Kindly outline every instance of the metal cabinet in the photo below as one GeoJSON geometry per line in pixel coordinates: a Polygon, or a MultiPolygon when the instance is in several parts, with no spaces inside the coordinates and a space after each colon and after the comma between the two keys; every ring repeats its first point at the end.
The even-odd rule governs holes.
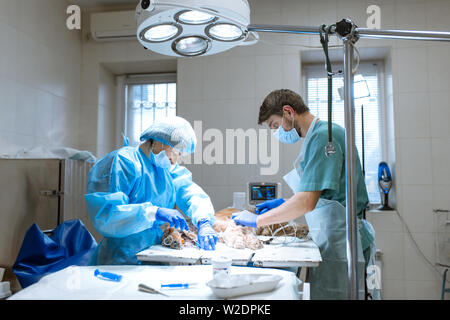
{"type": "Polygon", "coordinates": [[[0,159],[0,265],[10,271],[14,263],[27,230],[33,223],[37,224],[41,230],[51,230],[65,220],[80,219],[98,242],[101,237],[92,226],[84,199],[86,187],[86,177],[93,164],[84,161],[55,159],[0,159]]]}

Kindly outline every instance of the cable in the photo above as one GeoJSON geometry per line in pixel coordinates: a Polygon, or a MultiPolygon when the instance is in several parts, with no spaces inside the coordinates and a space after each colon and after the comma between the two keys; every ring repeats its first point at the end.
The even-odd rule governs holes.
{"type": "Polygon", "coordinates": [[[360,53],[359,51],[353,42],[350,42],[350,43],[352,47],[355,51],[357,54],[357,63],[355,67],[355,68],[352,69],[352,74],[356,74],[356,73],[358,69],[360,64],[360,53]]]}
{"type": "MultiPolygon", "coordinates": [[[[413,237],[411,232],[408,226],[401,216],[397,210],[395,210],[395,211],[403,225],[404,225],[406,229],[408,234],[417,250],[418,250],[423,259],[429,264],[431,268],[435,271],[441,276],[441,272],[436,267],[423,253],[419,246],[413,237]]],[[[446,282],[450,282],[447,278],[446,282]]]]}
{"type": "MultiPolygon", "coordinates": [[[[296,239],[300,239],[297,235],[298,228],[297,224],[293,222],[289,222],[288,224],[282,225],[276,229],[274,230],[273,231],[274,225],[271,225],[267,226],[270,232],[270,237],[280,239],[281,237],[285,237],[283,241],[277,241],[276,244],[288,244],[293,243],[299,241],[296,239]],[[289,227],[291,227],[293,231],[288,232],[285,230],[289,227]],[[283,233],[283,235],[277,235],[281,230],[283,233]],[[291,237],[291,240],[289,241],[288,237],[291,237]]],[[[308,235],[303,238],[304,239],[309,239],[308,235]]]]}
{"type": "Polygon", "coordinates": [[[325,56],[326,67],[328,84],[328,143],[325,147],[325,153],[326,157],[328,157],[336,152],[335,148],[332,141],[332,76],[337,73],[333,73],[331,63],[329,56],[329,45],[328,47],[329,40],[329,36],[332,32],[332,29],[336,29],[336,25],[327,26],[324,24],[319,27],[320,40],[325,56]]]}

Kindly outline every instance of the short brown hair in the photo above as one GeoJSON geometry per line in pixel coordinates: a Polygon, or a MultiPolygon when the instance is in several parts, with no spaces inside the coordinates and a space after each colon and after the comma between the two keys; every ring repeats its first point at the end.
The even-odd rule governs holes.
{"type": "Polygon", "coordinates": [[[282,116],[283,112],[283,106],[288,105],[292,107],[296,113],[301,114],[305,112],[309,111],[309,109],[305,104],[301,96],[291,90],[287,89],[279,89],[271,92],[265,99],[262,104],[260,108],[258,123],[260,125],[264,122],[268,120],[270,116],[275,115],[282,116]]]}

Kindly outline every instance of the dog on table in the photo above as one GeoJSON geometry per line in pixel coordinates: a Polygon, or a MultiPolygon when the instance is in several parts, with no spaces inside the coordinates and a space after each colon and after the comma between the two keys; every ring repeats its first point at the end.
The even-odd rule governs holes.
{"type": "MultiPolygon", "coordinates": [[[[291,236],[296,237],[302,239],[307,237],[309,230],[307,225],[297,224],[282,223],[280,224],[276,224],[260,227],[256,229],[256,235],[267,236],[291,236]]],[[[242,210],[231,208],[227,208],[217,212],[215,215],[216,221],[214,228],[217,232],[222,232],[227,224],[232,218],[232,214],[242,210]]],[[[254,212],[252,209],[248,211],[254,212]]]]}

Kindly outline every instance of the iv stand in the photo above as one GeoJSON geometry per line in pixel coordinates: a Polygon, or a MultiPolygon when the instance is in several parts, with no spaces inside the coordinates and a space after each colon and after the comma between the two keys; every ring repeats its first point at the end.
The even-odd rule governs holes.
{"type": "MultiPolygon", "coordinates": [[[[356,182],[356,162],[354,116],[354,99],[353,86],[354,82],[352,70],[353,58],[353,45],[359,38],[378,39],[421,40],[450,41],[450,32],[432,31],[386,30],[359,28],[349,19],[343,19],[331,30],[331,34],[336,34],[343,40],[344,50],[344,94],[346,150],[346,210],[347,232],[347,252],[348,268],[349,290],[349,300],[358,300],[358,287],[357,264],[358,260],[357,251],[357,214],[356,210],[357,206],[356,182]]],[[[319,27],[303,26],[269,25],[262,25],[252,24],[247,27],[248,31],[259,32],[320,35],[319,27]]]]}

